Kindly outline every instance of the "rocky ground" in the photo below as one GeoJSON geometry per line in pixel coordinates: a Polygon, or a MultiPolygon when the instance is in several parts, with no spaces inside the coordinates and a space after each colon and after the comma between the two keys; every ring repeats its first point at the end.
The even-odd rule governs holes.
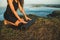
{"type": "Polygon", "coordinates": [[[51,18],[47,17],[47,18],[38,17],[34,15],[29,15],[29,17],[37,19],[36,20],[34,24],[30,26],[30,28],[26,30],[22,30],[10,28],[7,28],[10,26],[5,26],[3,23],[3,21],[0,22],[0,30],[1,34],[0,32],[1,36],[0,34],[0,40],[60,40],[60,18],[55,18],[57,17],[51,18]]]}

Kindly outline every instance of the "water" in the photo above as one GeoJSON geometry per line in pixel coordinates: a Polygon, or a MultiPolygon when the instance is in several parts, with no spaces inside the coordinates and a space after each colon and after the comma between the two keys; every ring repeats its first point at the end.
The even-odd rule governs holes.
{"type": "MultiPolygon", "coordinates": [[[[60,10],[60,8],[56,8],[48,7],[24,7],[24,8],[26,12],[26,14],[32,14],[43,17],[46,17],[46,15],[50,14],[55,10],[60,10]]],[[[4,16],[3,16],[6,9],[7,8],[0,7],[0,20],[4,20],[4,16]]],[[[17,10],[18,14],[21,15],[22,15],[22,12],[21,14],[19,10],[17,10]]]]}

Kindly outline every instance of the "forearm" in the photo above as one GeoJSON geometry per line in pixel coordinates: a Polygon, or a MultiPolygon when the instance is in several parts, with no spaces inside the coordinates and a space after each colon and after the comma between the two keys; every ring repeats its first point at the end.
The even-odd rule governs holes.
{"type": "Polygon", "coordinates": [[[18,0],[18,5],[19,9],[25,17],[27,16],[24,10],[19,1],[18,0]]]}
{"type": "Polygon", "coordinates": [[[24,16],[26,17],[27,16],[23,8],[21,11],[20,8],[19,9],[24,16]]]}
{"type": "Polygon", "coordinates": [[[15,16],[19,19],[20,19],[20,18],[15,10],[13,5],[11,1],[12,0],[8,0],[8,4],[10,7],[15,16]]]}

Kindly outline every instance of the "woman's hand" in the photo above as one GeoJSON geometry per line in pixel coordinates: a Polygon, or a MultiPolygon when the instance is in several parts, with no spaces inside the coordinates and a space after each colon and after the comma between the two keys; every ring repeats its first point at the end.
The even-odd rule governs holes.
{"type": "Polygon", "coordinates": [[[25,17],[26,21],[33,20],[31,18],[27,17],[25,17]]]}
{"type": "Polygon", "coordinates": [[[22,17],[19,21],[24,24],[26,24],[27,23],[22,17]]]}

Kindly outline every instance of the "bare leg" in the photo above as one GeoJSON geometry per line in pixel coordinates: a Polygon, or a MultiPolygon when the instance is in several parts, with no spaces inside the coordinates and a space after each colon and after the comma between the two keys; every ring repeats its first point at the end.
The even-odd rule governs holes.
{"type": "Polygon", "coordinates": [[[4,24],[6,25],[11,24],[11,25],[18,26],[19,23],[27,24],[25,23],[28,23],[23,20],[19,21],[18,19],[15,23],[9,22],[11,21],[4,20],[4,24]]]}
{"type": "MultiPolygon", "coordinates": [[[[6,25],[10,24],[16,26],[18,25],[15,23],[9,22],[11,21],[4,20],[4,24],[6,25]]],[[[17,21],[16,20],[16,22],[17,22],[17,21]]]]}

